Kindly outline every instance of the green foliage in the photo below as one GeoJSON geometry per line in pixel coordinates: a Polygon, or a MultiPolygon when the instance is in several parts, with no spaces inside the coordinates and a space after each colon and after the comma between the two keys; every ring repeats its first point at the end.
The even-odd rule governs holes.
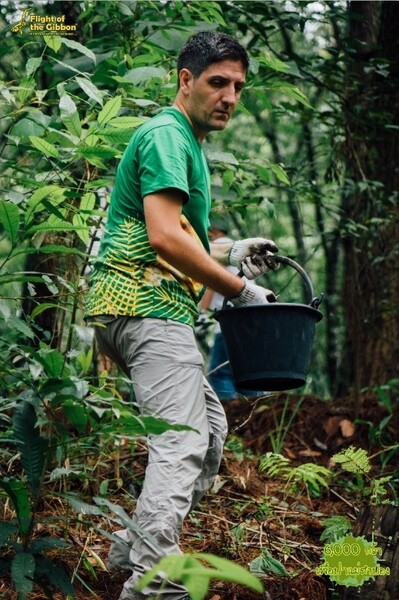
{"type": "Polygon", "coordinates": [[[334,516],[324,520],[322,524],[326,526],[320,537],[320,541],[326,543],[332,543],[341,538],[342,538],[351,531],[351,524],[347,517],[340,515],[334,515],[334,516]]]}
{"type": "Polygon", "coordinates": [[[341,465],[343,469],[351,473],[364,475],[371,470],[371,465],[367,453],[364,449],[351,446],[350,447],[332,456],[332,461],[341,465]]]}
{"type": "Polygon", "coordinates": [[[288,574],[283,564],[279,561],[273,557],[267,549],[263,549],[262,554],[258,557],[252,560],[250,564],[250,572],[257,574],[270,574],[280,576],[287,576],[288,574]]]}
{"type": "Polygon", "coordinates": [[[318,496],[322,493],[322,488],[328,488],[331,475],[331,471],[323,466],[312,463],[305,463],[296,467],[290,465],[290,460],[282,455],[271,452],[260,458],[259,469],[271,477],[281,478],[287,482],[286,487],[292,492],[297,492],[304,487],[310,496],[318,496]]]}
{"type": "Polygon", "coordinates": [[[13,430],[15,443],[20,455],[21,464],[24,470],[25,478],[3,477],[0,481],[0,487],[10,499],[16,515],[16,520],[0,522],[0,556],[2,555],[2,570],[10,573],[19,600],[24,600],[33,589],[34,582],[42,584],[43,578],[51,585],[65,593],[74,594],[74,589],[65,572],[42,554],[49,549],[64,547],[66,543],[54,537],[43,537],[39,539],[33,539],[34,529],[36,523],[35,514],[42,495],[42,479],[45,468],[45,454],[47,447],[47,440],[40,435],[36,410],[29,401],[21,400],[16,407],[13,418],[13,430]],[[14,551],[10,556],[10,549],[14,551]]]}
{"type": "Polygon", "coordinates": [[[385,485],[391,481],[392,476],[385,476],[378,478],[373,478],[368,475],[371,469],[371,463],[366,451],[361,448],[356,448],[350,445],[350,447],[333,456],[332,461],[341,465],[343,469],[350,473],[356,474],[359,479],[358,484],[358,488],[364,498],[368,498],[371,503],[378,504],[391,503],[385,497],[389,493],[385,485]]]}
{"type": "Polygon", "coordinates": [[[209,589],[209,585],[212,580],[219,580],[233,582],[247,587],[259,593],[263,592],[263,586],[259,579],[239,565],[220,557],[205,553],[194,553],[196,554],[176,555],[172,555],[162,558],[158,564],[141,578],[137,588],[140,591],[161,572],[163,576],[173,581],[177,581],[182,583],[188,591],[191,600],[203,600],[209,589]]]}

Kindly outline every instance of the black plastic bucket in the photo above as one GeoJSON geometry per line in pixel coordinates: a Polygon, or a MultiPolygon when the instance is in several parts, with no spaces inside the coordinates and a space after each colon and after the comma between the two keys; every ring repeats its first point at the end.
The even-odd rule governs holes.
{"type": "Polygon", "coordinates": [[[276,303],[238,307],[230,307],[225,300],[223,308],[215,313],[215,318],[219,321],[235,382],[238,387],[254,390],[271,391],[294,389],[304,385],[307,376],[315,333],[315,324],[323,318],[321,312],[317,308],[322,300],[313,297],[313,287],[309,278],[301,266],[291,259],[281,256],[275,256],[278,262],[292,266],[301,274],[305,281],[310,295],[310,304],[276,303]]]}

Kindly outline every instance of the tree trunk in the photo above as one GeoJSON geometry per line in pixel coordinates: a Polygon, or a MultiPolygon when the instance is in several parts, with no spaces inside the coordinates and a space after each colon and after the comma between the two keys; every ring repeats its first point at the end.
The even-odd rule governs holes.
{"type": "Polygon", "coordinates": [[[397,26],[399,19],[399,2],[369,2],[350,2],[349,17],[347,83],[345,104],[346,136],[346,186],[344,193],[342,232],[344,239],[344,278],[342,302],[346,321],[346,341],[341,373],[341,393],[353,390],[358,397],[361,388],[385,383],[397,376],[397,359],[399,352],[399,323],[398,314],[399,278],[398,260],[399,248],[399,215],[397,197],[399,186],[399,41],[397,26]]]}

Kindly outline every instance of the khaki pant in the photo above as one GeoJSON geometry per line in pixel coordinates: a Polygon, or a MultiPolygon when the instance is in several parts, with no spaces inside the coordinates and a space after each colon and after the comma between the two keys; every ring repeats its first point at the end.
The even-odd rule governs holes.
{"type": "Polygon", "coordinates": [[[117,363],[132,380],[137,404],[142,415],[151,415],[176,424],[188,425],[197,431],[168,431],[161,435],[148,435],[148,463],[143,488],[137,503],[134,520],[140,530],[148,534],[150,539],[133,529],[117,532],[124,542],[112,544],[109,557],[110,567],[132,568],[133,573],[124,586],[121,599],[151,598],[158,594],[162,600],[177,600],[186,597],[186,590],[180,585],[158,580],[144,591],[144,596],[134,594],[133,590],[140,576],[165,555],[180,553],[179,538],[185,516],[210,487],[219,469],[227,427],[226,417],[221,404],[202,372],[202,357],[197,347],[192,327],[174,321],[148,318],[112,317],[97,317],[105,327],[95,326],[99,349],[117,363]]]}

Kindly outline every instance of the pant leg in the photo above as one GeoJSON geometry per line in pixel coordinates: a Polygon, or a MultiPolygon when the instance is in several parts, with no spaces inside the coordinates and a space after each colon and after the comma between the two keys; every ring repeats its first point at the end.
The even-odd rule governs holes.
{"type": "Polygon", "coordinates": [[[205,377],[204,376],[203,381],[205,392],[207,411],[207,416],[210,427],[210,432],[208,449],[203,464],[201,472],[195,483],[191,509],[193,509],[212,485],[219,470],[223,452],[223,447],[228,431],[228,427],[224,409],[217,395],[205,377]]]}
{"type": "MultiPolygon", "coordinates": [[[[202,369],[202,357],[196,346],[193,330],[188,326],[166,320],[126,318],[121,317],[111,322],[104,328],[96,328],[96,335],[100,349],[114,358],[118,356],[122,367],[129,372],[134,386],[135,395],[141,414],[155,416],[176,424],[187,424],[197,431],[170,431],[158,436],[148,435],[148,464],[142,492],[138,500],[135,515],[136,524],[151,535],[157,544],[155,546],[131,530],[126,537],[132,546],[129,557],[134,569],[132,575],[124,586],[123,597],[134,597],[133,590],[141,574],[156,563],[162,556],[180,552],[178,543],[183,521],[191,505],[196,482],[200,478],[211,432],[202,369]]],[[[161,588],[145,588],[148,595],[160,593],[163,598],[178,599],[184,591],[183,587],[166,582],[161,588]]],[[[214,423],[218,421],[212,399],[209,411],[214,423]]]]}

